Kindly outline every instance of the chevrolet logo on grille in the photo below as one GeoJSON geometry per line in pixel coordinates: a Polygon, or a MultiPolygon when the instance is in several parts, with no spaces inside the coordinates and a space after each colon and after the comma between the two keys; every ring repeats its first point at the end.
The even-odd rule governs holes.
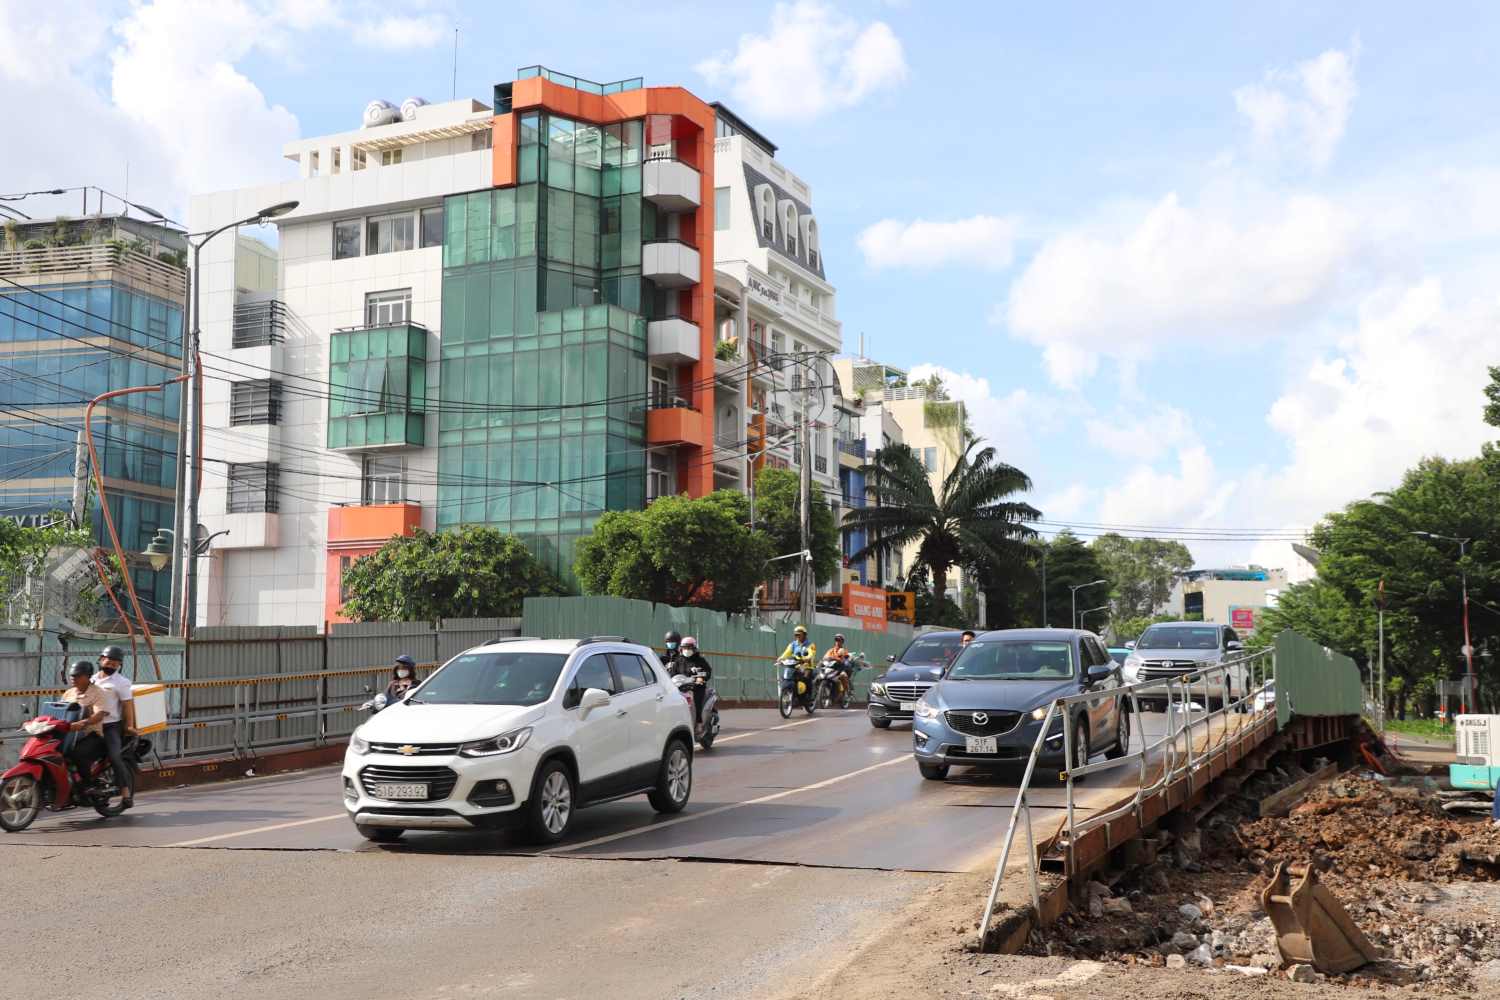
{"type": "Polygon", "coordinates": [[[402,755],[407,756],[415,755],[419,752],[418,747],[411,745],[404,745],[396,748],[396,752],[402,755]]]}

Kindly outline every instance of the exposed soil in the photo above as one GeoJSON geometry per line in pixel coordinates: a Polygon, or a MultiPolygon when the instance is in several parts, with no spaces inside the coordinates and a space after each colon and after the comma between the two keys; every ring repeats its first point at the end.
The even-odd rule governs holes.
{"type": "Polygon", "coordinates": [[[1432,791],[1400,787],[1369,777],[1344,776],[1315,788],[1286,818],[1258,818],[1258,799],[1303,775],[1294,767],[1251,784],[1208,819],[1199,834],[1185,836],[1161,852],[1158,863],[1133,871],[1112,887],[1090,882],[1087,907],[1071,909],[1045,937],[1033,936],[1031,953],[1095,959],[1132,966],[1167,967],[1369,987],[1405,987],[1425,993],[1500,992],[1500,832],[1485,819],[1455,817],[1442,811],[1432,791]],[[1307,967],[1282,970],[1271,923],[1260,909],[1258,893],[1280,862],[1311,863],[1363,932],[1388,957],[1347,975],[1326,977],[1307,967]]]}

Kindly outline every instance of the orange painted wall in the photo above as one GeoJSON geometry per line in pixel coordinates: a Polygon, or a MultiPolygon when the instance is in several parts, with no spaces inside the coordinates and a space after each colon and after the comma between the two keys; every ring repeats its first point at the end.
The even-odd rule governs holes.
{"type": "Polygon", "coordinates": [[[516,113],[538,108],[594,124],[607,124],[659,114],[679,116],[697,127],[682,158],[700,171],[700,205],[694,214],[694,240],[700,255],[700,279],[685,295],[690,316],[700,329],[700,359],[691,369],[692,403],[701,416],[698,443],[682,446],[678,456],[679,487],[692,496],[701,496],[713,491],[712,443],[714,439],[714,357],[713,304],[714,270],[714,150],[716,119],[713,108],[680,86],[645,88],[606,96],[585,93],[536,76],[512,83],[512,114],[496,117],[492,174],[497,187],[516,183],[516,113]],[[511,119],[502,127],[501,119],[511,119]]]}
{"type": "Polygon", "coordinates": [[[341,614],[341,560],[346,557],[358,558],[375,553],[393,536],[408,537],[421,527],[421,506],[416,504],[388,504],[384,505],[330,507],[328,511],[327,551],[325,557],[325,622],[346,622],[351,620],[341,614]]]}

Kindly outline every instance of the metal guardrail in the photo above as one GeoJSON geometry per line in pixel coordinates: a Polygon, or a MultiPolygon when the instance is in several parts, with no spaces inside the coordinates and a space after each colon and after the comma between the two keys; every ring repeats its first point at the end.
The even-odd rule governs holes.
{"type": "MultiPolygon", "coordinates": [[[[384,666],[248,677],[154,682],[168,689],[167,729],[151,736],[157,765],[228,754],[237,758],[252,757],[258,751],[296,744],[318,746],[349,736],[360,720],[354,715],[378,685],[359,682],[374,676],[380,688],[392,668],[384,666]]],[[[57,686],[0,691],[0,718],[9,718],[17,725],[35,714],[42,700],[61,696],[57,686]]],[[[0,729],[0,763],[8,765],[28,737],[23,731],[0,729]]],[[[438,666],[435,662],[417,665],[418,680],[438,666]]]]}
{"type": "Polygon", "coordinates": [[[1068,873],[1075,871],[1074,848],[1081,834],[1134,811],[1139,820],[1143,800],[1181,776],[1210,765],[1217,756],[1228,751],[1230,737],[1243,727],[1228,724],[1231,714],[1247,718],[1276,712],[1273,704],[1255,708],[1255,701],[1275,675],[1275,650],[1271,649],[1239,657],[1174,678],[1153,679],[1056,699],[1048,707],[1018,789],[979,930],[979,948],[983,949],[1018,827],[1023,817],[1027,844],[1026,867],[1033,907],[1040,914],[1039,864],[1028,797],[1035,770],[1049,736],[1055,737],[1054,722],[1061,719],[1065,766],[1059,777],[1066,786],[1066,819],[1059,836],[1065,838],[1068,873]],[[1140,734],[1141,749],[1115,758],[1074,766],[1074,705],[1087,705],[1104,700],[1129,697],[1132,720],[1141,719],[1140,702],[1142,693],[1154,700],[1165,695],[1167,734],[1153,743],[1140,734]],[[1137,786],[1129,802],[1079,821],[1076,814],[1075,783],[1087,776],[1133,765],[1138,769],[1137,786]],[[1148,761],[1159,751],[1164,751],[1160,776],[1147,784],[1148,761]],[[1228,691],[1232,681],[1237,697],[1222,697],[1218,708],[1209,710],[1211,689],[1228,691]],[[1213,736],[1214,720],[1222,718],[1217,740],[1195,750],[1194,743],[1200,733],[1213,736]],[[1194,695],[1201,692],[1201,709],[1194,695]]]}

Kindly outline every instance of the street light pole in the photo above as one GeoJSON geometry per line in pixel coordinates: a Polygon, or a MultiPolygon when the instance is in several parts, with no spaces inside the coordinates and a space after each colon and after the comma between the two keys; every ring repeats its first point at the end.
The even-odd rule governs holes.
{"type": "Polygon", "coordinates": [[[1049,626],[1047,614],[1047,561],[1048,549],[1045,543],[1041,547],[1042,577],[1041,575],[1042,587],[1042,627],[1045,628],[1049,626]]]}
{"type": "Polygon", "coordinates": [[[1104,578],[1074,586],[1070,586],[1072,606],[1071,628],[1079,628],[1076,604],[1076,595],[1078,590],[1099,584],[1107,582],[1104,578]]]}
{"type": "Polygon", "coordinates": [[[1473,539],[1445,535],[1424,531],[1413,531],[1412,534],[1429,538],[1454,541],[1460,545],[1460,563],[1462,606],[1462,623],[1464,638],[1463,652],[1466,658],[1466,683],[1463,706],[1465,712],[1472,710],[1473,703],[1477,701],[1477,695],[1469,617],[1469,602],[1467,591],[1466,568],[1464,562],[1466,555],[1466,545],[1473,539]]]}
{"type": "Polygon", "coordinates": [[[257,225],[297,209],[299,201],[291,200],[266,207],[254,215],[201,234],[190,234],[189,241],[193,249],[193,259],[190,288],[192,321],[191,345],[184,345],[184,351],[191,350],[193,376],[189,384],[192,398],[189,408],[193,422],[193,468],[188,480],[188,498],[185,522],[174,539],[178,552],[177,558],[186,566],[182,626],[182,637],[190,639],[196,623],[198,569],[194,552],[201,486],[203,429],[202,424],[202,390],[203,380],[200,354],[201,334],[201,292],[203,283],[200,265],[201,249],[211,240],[222,233],[243,225],[257,225]],[[192,240],[192,235],[200,236],[198,240],[192,240]]]}

